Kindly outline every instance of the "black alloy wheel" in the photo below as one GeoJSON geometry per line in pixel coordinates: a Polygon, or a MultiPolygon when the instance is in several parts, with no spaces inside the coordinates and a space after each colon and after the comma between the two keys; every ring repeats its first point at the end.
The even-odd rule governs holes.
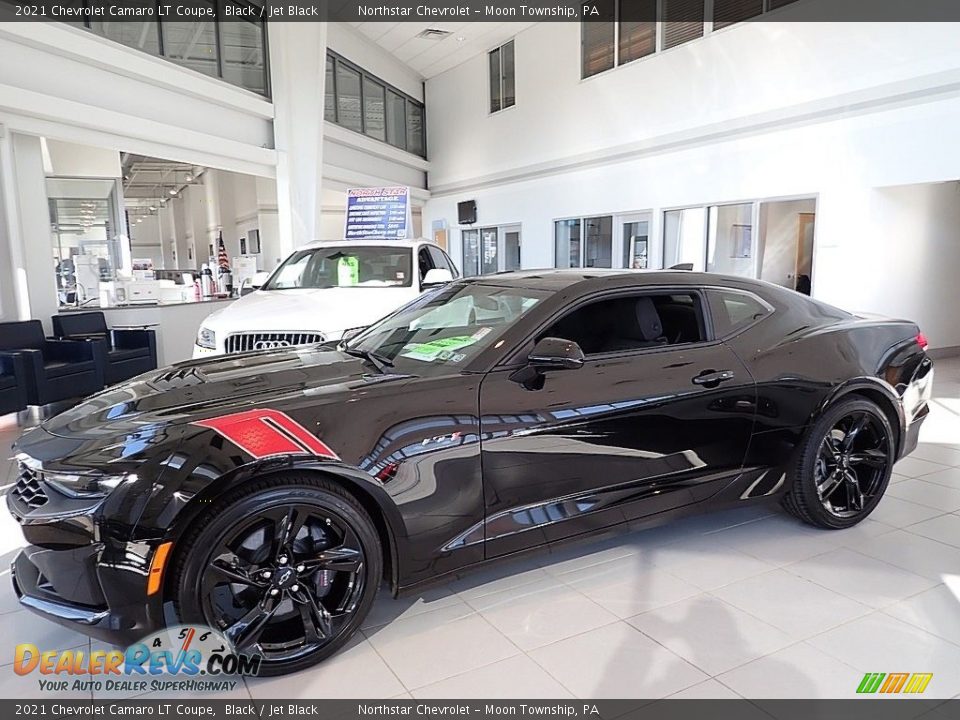
{"type": "Polygon", "coordinates": [[[840,529],[852,526],[867,517],[880,501],[887,487],[895,458],[895,440],[889,419],[876,404],[860,396],[846,396],[826,411],[811,428],[802,444],[792,470],[793,482],[783,502],[787,510],[809,524],[831,529],[840,529]]]}
{"type": "Polygon", "coordinates": [[[862,411],[856,411],[842,417],[826,435],[821,443],[816,465],[816,477],[817,493],[821,503],[828,512],[839,518],[849,518],[861,513],[877,492],[884,478],[888,464],[889,436],[876,417],[862,411]]]}
{"type": "Polygon", "coordinates": [[[305,668],[336,652],[349,639],[370,609],[379,583],[382,563],[379,539],[371,519],[353,497],[332,483],[307,476],[295,478],[281,475],[262,481],[218,501],[193,526],[179,552],[175,576],[180,622],[201,622],[222,632],[240,653],[261,655],[261,675],[282,674],[305,668]]]}

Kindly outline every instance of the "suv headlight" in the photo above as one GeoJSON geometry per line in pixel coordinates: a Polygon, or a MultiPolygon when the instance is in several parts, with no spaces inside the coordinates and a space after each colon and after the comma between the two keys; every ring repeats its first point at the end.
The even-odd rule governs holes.
{"type": "Polygon", "coordinates": [[[216,336],[214,331],[204,326],[201,326],[197,333],[196,344],[200,347],[210,349],[216,349],[216,336]]]}

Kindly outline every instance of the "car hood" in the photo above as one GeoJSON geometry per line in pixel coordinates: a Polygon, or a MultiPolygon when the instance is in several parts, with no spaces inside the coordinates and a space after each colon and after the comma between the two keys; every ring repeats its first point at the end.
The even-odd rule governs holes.
{"type": "Polygon", "coordinates": [[[219,357],[181,363],[146,374],[90,397],[77,406],[43,423],[42,429],[53,436],[70,437],[95,435],[107,438],[130,433],[154,432],[161,427],[192,422],[235,410],[258,406],[273,407],[286,402],[295,403],[308,397],[311,404],[340,401],[350,396],[358,389],[375,383],[398,382],[410,377],[397,374],[380,374],[363,360],[334,350],[308,346],[219,357]]]}
{"type": "Polygon", "coordinates": [[[283,331],[300,332],[316,331],[338,340],[342,330],[369,325],[416,297],[417,293],[413,287],[371,287],[359,286],[344,288],[272,290],[259,290],[240,298],[224,308],[210,315],[202,324],[218,333],[229,334],[237,332],[279,332],[283,331]]]}

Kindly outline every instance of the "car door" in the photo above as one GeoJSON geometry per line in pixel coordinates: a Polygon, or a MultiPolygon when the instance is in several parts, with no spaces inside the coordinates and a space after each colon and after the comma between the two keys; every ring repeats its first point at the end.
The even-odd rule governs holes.
{"type": "MultiPolygon", "coordinates": [[[[487,558],[688,505],[713,495],[739,473],[750,440],[755,406],[755,386],[747,370],[730,348],[708,337],[707,304],[699,292],[687,289],[613,295],[588,300],[544,325],[506,365],[486,374],[480,386],[481,456],[485,500],[487,558]],[[536,382],[517,382],[530,374],[518,371],[536,339],[550,335],[575,340],[583,346],[585,361],[579,369],[548,371],[536,382]],[[649,308],[655,301],[654,314],[669,337],[644,338],[641,329],[631,328],[630,302],[649,308]],[[625,308],[608,306],[603,303],[626,302],[625,308]]],[[[645,320],[654,327],[657,321],[648,316],[645,320]]]]}

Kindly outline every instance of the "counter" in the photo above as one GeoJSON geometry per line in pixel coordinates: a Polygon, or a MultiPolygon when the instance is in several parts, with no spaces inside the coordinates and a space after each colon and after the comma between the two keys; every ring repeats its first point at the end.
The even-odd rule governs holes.
{"type": "Polygon", "coordinates": [[[104,308],[97,307],[67,308],[61,309],[61,314],[96,311],[103,311],[108,327],[148,327],[156,332],[157,342],[158,363],[160,367],[191,358],[196,335],[202,322],[212,313],[231,302],[236,298],[226,298],[182,303],[144,304],[108,307],[104,308]]]}

